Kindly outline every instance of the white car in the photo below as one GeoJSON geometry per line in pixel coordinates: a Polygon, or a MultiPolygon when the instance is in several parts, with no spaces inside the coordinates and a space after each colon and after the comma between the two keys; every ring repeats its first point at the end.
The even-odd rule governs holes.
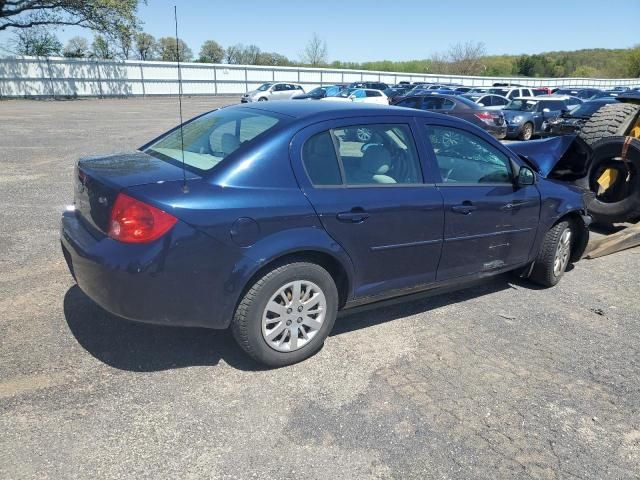
{"type": "Polygon", "coordinates": [[[510,100],[503,96],[495,94],[477,93],[468,93],[461,96],[473,101],[479,105],[484,107],[490,110],[501,110],[508,104],[510,100]]]}
{"type": "Polygon", "coordinates": [[[274,83],[265,83],[263,84],[255,90],[248,92],[241,97],[241,103],[260,101],[277,100],[289,100],[295,95],[305,93],[301,85],[291,83],[278,82],[274,83]]]}
{"type": "Polygon", "coordinates": [[[389,105],[389,99],[382,91],[373,89],[351,88],[345,88],[336,95],[334,96],[328,96],[320,100],[325,101],[338,101],[347,102],[368,103],[385,105],[389,105]]]}

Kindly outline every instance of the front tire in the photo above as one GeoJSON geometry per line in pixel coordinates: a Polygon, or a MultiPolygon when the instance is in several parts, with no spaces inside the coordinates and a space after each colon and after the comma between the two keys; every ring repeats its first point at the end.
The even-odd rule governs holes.
{"type": "Polygon", "coordinates": [[[570,260],[575,236],[572,224],[568,221],[562,221],[553,226],[546,234],[535,262],[530,278],[534,282],[546,287],[550,287],[556,285],[566,270],[570,260]]]}
{"type": "Polygon", "coordinates": [[[266,101],[269,100],[265,97],[261,97],[257,100],[260,101],[266,101]]]}
{"type": "Polygon", "coordinates": [[[519,139],[524,141],[529,140],[533,137],[533,125],[528,122],[523,125],[523,126],[522,130],[519,136],[519,139]]]}
{"type": "Polygon", "coordinates": [[[232,332],[237,342],[244,351],[257,361],[271,367],[281,367],[302,361],[318,352],[322,347],[335,322],[338,306],[338,293],[334,280],[326,270],[318,265],[305,262],[294,262],[285,264],[273,269],[260,278],[250,287],[237,307],[232,324],[232,332]]]}

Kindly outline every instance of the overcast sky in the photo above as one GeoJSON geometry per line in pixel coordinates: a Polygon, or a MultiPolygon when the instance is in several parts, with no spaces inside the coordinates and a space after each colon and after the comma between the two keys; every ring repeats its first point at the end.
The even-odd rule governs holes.
{"type": "MultiPolygon", "coordinates": [[[[327,41],[330,60],[359,61],[421,59],[442,51],[459,41],[483,41],[489,54],[514,54],[589,48],[625,48],[640,43],[640,0],[615,0],[603,1],[581,0],[502,2],[460,0],[431,2],[410,0],[375,2],[357,2],[326,0],[307,2],[264,0],[223,1],[217,0],[148,0],[147,5],[140,8],[139,15],[144,24],[144,30],[157,37],[173,35],[173,5],[177,3],[180,34],[197,56],[203,40],[213,39],[226,46],[238,43],[258,45],[262,50],[277,52],[298,60],[307,40],[316,32],[327,41]]],[[[92,32],[74,28],[56,31],[63,44],[69,37],[79,34],[91,38],[92,32]]],[[[3,31],[0,35],[0,44],[6,45],[11,34],[3,31]]]]}

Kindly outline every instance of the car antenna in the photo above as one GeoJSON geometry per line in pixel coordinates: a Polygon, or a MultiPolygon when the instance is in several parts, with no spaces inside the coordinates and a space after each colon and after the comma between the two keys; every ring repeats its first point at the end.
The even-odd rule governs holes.
{"type": "Polygon", "coordinates": [[[185,160],[184,145],[183,123],[182,104],[182,82],[180,62],[179,39],[178,34],[177,6],[174,5],[175,34],[176,42],[176,54],[178,74],[178,90],[180,130],[182,160],[183,182],[183,188],[182,186],[183,193],[188,193],[189,191],[186,180],[185,160]]]}

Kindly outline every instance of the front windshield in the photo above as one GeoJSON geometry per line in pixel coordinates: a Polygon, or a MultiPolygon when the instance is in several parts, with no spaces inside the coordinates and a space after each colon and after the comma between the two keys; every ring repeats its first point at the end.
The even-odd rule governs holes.
{"type": "Polygon", "coordinates": [[[264,83],[256,90],[261,91],[265,91],[269,89],[273,84],[271,83],[264,83]]]}
{"type": "Polygon", "coordinates": [[[184,164],[199,170],[210,170],[228,156],[243,145],[276,126],[281,120],[275,116],[261,111],[229,109],[223,108],[201,116],[183,125],[183,141],[179,127],[168,133],[152,144],[143,148],[145,153],[177,165],[181,165],[183,158],[182,146],[184,141],[184,164]]]}
{"type": "Polygon", "coordinates": [[[327,90],[323,87],[317,87],[309,92],[308,94],[311,96],[317,96],[324,95],[326,91],[327,90]]]}
{"type": "Polygon", "coordinates": [[[533,111],[538,103],[538,101],[532,100],[516,100],[511,101],[503,110],[527,111],[533,111]]]}

